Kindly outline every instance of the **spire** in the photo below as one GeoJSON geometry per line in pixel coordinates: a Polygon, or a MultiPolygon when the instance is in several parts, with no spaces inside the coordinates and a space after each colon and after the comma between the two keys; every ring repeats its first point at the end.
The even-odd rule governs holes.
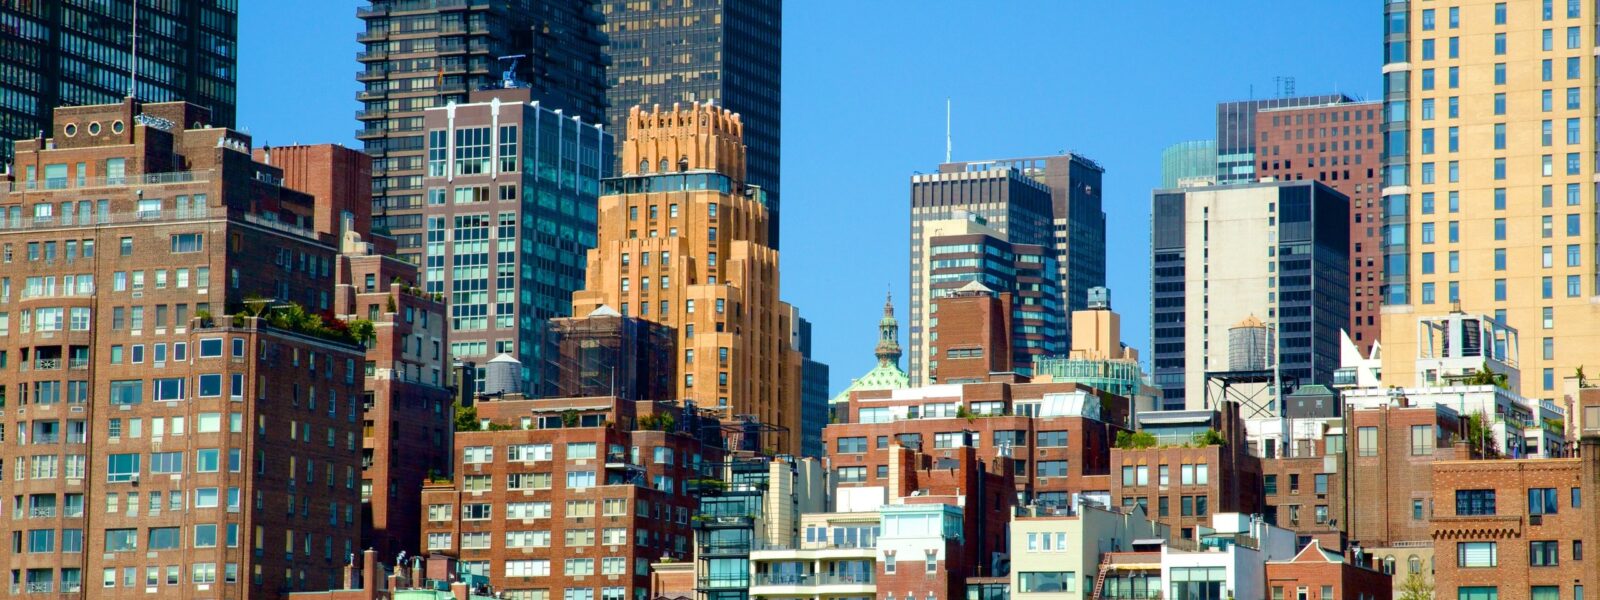
{"type": "Polygon", "coordinates": [[[897,368],[902,353],[898,341],[898,323],[894,316],[894,308],[892,302],[892,294],[886,294],[886,301],[884,307],[884,315],[880,322],[880,338],[875,350],[880,366],[893,366],[897,368]]]}

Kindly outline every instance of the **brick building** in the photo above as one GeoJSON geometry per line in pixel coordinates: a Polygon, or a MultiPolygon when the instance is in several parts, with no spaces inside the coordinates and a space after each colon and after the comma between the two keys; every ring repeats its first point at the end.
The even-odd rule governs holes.
{"type": "MultiPolygon", "coordinates": [[[[1010,331],[1013,312],[1012,295],[1006,291],[997,293],[974,281],[959,289],[934,298],[931,304],[930,337],[935,343],[930,349],[929,375],[931,380],[949,384],[981,382],[988,380],[991,374],[1019,372],[1018,366],[1014,363],[1010,331]]],[[[1020,372],[1032,372],[1031,355],[1024,354],[1017,357],[1025,365],[1020,372]]]]}
{"type": "Polygon", "coordinates": [[[1381,571],[1394,574],[1397,587],[1414,568],[1426,577],[1431,571],[1423,566],[1434,561],[1431,531],[1440,499],[1435,496],[1433,469],[1435,462],[1469,458],[1469,450],[1449,442],[1462,432],[1461,418],[1446,406],[1408,406],[1398,405],[1349,410],[1347,430],[1351,439],[1344,440],[1350,468],[1344,486],[1349,515],[1345,531],[1348,542],[1372,554],[1381,571]]]}
{"type": "Polygon", "coordinates": [[[1256,176],[1286,181],[1314,179],[1350,197],[1349,252],[1351,338],[1365,355],[1379,339],[1379,310],[1382,303],[1382,211],[1380,205],[1380,160],[1383,151],[1381,135],[1381,101],[1361,102],[1339,95],[1324,97],[1328,102],[1260,109],[1254,116],[1256,176]]]}
{"type": "Polygon", "coordinates": [[[1588,437],[1582,441],[1581,458],[1440,461],[1433,465],[1432,491],[1434,499],[1431,535],[1435,560],[1431,564],[1437,597],[1523,599],[1585,597],[1584,588],[1596,586],[1596,561],[1584,558],[1585,549],[1595,549],[1597,534],[1591,507],[1598,501],[1596,476],[1600,473],[1600,438],[1588,437]]]}
{"type": "Polygon", "coordinates": [[[5,267],[0,276],[0,385],[1,424],[13,437],[0,450],[12,476],[0,483],[0,496],[13,499],[7,529],[15,543],[0,550],[12,593],[129,598],[158,593],[171,597],[275,598],[287,591],[338,585],[343,559],[359,546],[357,472],[361,350],[336,319],[315,316],[332,308],[339,246],[335,237],[314,230],[315,198],[283,186],[282,170],[251,159],[249,137],[232,130],[199,126],[210,120],[203,109],[184,103],[143,104],[131,99],[118,104],[57,109],[51,137],[17,142],[17,174],[0,199],[5,267]]]}
{"type": "Polygon", "coordinates": [[[1235,404],[1223,402],[1217,411],[1164,411],[1137,414],[1138,429],[1153,436],[1154,445],[1147,447],[1112,447],[1110,454],[1110,499],[1126,509],[1136,505],[1143,507],[1152,519],[1168,526],[1182,538],[1193,540],[1197,526],[1208,526],[1214,513],[1258,514],[1262,505],[1262,469],[1260,460],[1248,452],[1244,429],[1235,404]]]}
{"type": "Polygon", "coordinates": [[[650,585],[648,564],[667,558],[685,562],[693,557],[690,517],[698,505],[689,488],[707,478],[718,461],[717,423],[676,404],[599,397],[532,400],[509,396],[497,399],[480,398],[475,406],[486,430],[456,432],[454,481],[425,486],[420,502],[427,512],[421,525],[427,551],[459,557],[463,572],[484,576],[507,599],[596,598],[607,600],[644,600],[650,585]],[[711,434],[712,443],[703,443],[699,434],[711,434]]]}
{"type": "Polygon", "coordinates": [[[1011,510],[1015,505],[1013,474],[1003,465],[1004,459],[983,459],[975,448],[959,448],[948,454],[920,452],[897,445],[891,451],[887,503],[879,509],[883,525],[877,544],[879,555],[876,592],[888,596],[957,600],[965,597],[968,577],[993,577],[1004,573],[995,562],[1009,552],[1007,541],[1011,510]]]}
{"type": "Polygon", "coordinates": [[[1326,549],[1318,541],[1314,540],[1291,559],[1266,562],[1265,570],[1268,589],[1273,600],[1326,600],[1345,599],[1368,600],[1389,600],[1392,596],[1391,577],[1362,562],[1359,558],[1326,549]]]}
{"type": "Polygon", "coordinates": [[[449,330],[443,301],[419,292],[416,266],[373,248],[355,233],[345,233],[345,248],[337,267],[339,283],[334,312],[347,320],[363,319],[373,324],[373,336],[367,345],[364,366],[363,418],[362,537],[364,546],[391,557],[402,551],[415,554],[420,551],[421,508],[415,500],[429,476],[449,476],[452,470],[454,416],[447,381],[446,365],[449,330]]]}
{"type": "Polygon", "coordinates": [[[1109,500],[1107,453],[1117,433],[1128,420],[1126,399],[1101,394],[1075,383],[1018,383],[998,381],[893,390],[862,390],[852,394],[838,421],[824,429],[824,439],[839,487],[882,485],[889,478],[891,449],[897,444],[944,457],[964,447],[972,447],[986,462],[1001,456],[1014,459],[1017,504],[1039,503],[1070,507],[1074,496],[1085,494],[1104,502],[1109,500]]]}

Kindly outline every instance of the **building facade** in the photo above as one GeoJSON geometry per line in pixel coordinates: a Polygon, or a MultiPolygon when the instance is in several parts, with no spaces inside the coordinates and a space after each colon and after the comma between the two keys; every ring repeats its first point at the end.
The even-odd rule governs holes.
{"type": "Polygon", "coordinates": [[[506,353],[521,362],[523,390],[544,391],[550,379],[544,343],[550,319],[573,316],[572,293],[581,288],[589,250],[596,246],[597,199],[612,139],[600,126],[569,117],[540,103],[528,87],[471,92],[466,102],[422,111],[427,137],[426,205],[418,214],[427,235],[421,264],[425,292],[444,295],[450,308],[451,358],[479,362],[506,353]]]}
{"type": "Polygon", "coordinates": [[[1168,405],[1205,408],[1208,372],[1235,370],[1229,365],[1230,331],[1236,323],[1254,318],[1265,322],[1271,344],[1268,367],[1303,383],[1329,383],[1340,362],[1339,332],[1349,326],[1348,201],[1344,195],[1312,180],[1188,188],[1155,192],[1152,210],[1152,332],[1154,377],[1168,405]]]}
{"type": "Polygon", "coordinates": [[[782,28],[782,1],[776,0],[641,3],[624,0],[599,0],[593,4],[602,15],[607,42],[604,49],[611,63],[607,66],[608,123],[620,140],[628,135],[631,106],[714,104],[739,115],[744,124],[748,182],[766,191],[769,215],[766,236],[773,248],[779,248],[780,203],[782,28]]]}
{"type": "Polygon", "coordinates": [[[0,20],[6,33],[0,41],[0,55],[10,67],[0,77],[0,164],[12,163],[12,142],[53,133],[53,111],[58,106],[112,104],[129,95],[148,102],[186,101],[207,109],[207,123],[223,128],[235,125],[238,3],[231,0],[199,0],[138,4],[137,44],[134,44],[135,0],[117,0],[88,4],[52,2],[16,2],[0,7],[0,20]],[[137,77],[132,74],[135,52],[138,58],[137,77]]]}
{"type": "MultiPolygon", "coordinates": [[[[947,236],[985,236],[1011,246],[1014,260],[1016,245],[1048,249],[1051,237],[1051,203],[1048,187],[1009,167],[983,171],[914,175],[912,188],[911,309],[912,315],[909,336],[911,381],[919,386],[928,382],[928,354],[931,347],[931,304],[939,289],[958,288],[986,273],[990,276],[982,283],[993,289],[1009,289],[1013,287],[1006,271],[1008,261],[980,260],[973,256],[953,257],[954,262],[940,263],[933,258],[935,238],[947,236]],[[949,271],[936,278],[933,270],[945,267],[949,271]]],[[[1060,324],[1065,325],[1066,313],[1059,298],[1043,300],[1052,302],[1060,324]]],[[[939,250],[961,254],[972,245],[970,241],[939,250]]]]}
{"type": "Polygon", "coordinates": [[[1012,372],[1031,376],[1035,357],[1065,354],[1068,349],[1067,321],[1060,295],[1053,250],[1046,246],[1008,243],[1004,235],[980,222],[930,223],[926,247],[928,314],[924,323],[927,333],[921,349],[926,358],[925,370],[929,384],[948,380],[940,374],[940,365],[951,366],[950,361],[973,357],[969,351],[982,345],[995,353],[984,360],[995,364],[996,369],[976,374],[976,380],[982,380],[990,372],[1012,372]],[[997,305],[979,310],[976,304],[986,304],[985,297],[997,305]],[[983,329],[987,339],[974,338],[977,329],[983,329]],[[952,312],[946,315],[938,314],[941,307],[952,312]],[[954,355],[951,350],[964,344],[954,355]]]}
{"type": "Polygon", "coordinates": [[[1597,45],[1591,29],[1595,7],[1577,1],[1435,6],[1418,3],[1385,5],[1384,39],[1385,157],[1382,187],[1385,205],[1385,353],[1384,376],[1411,380],[1410,349],[1419,314],[1437,313],[1454,304],[1470,312],[1487,314],[1541,341],[1521,347],[1522,396],[1556,400],[1558,379],[1600,362],[1596,267],[1595,196],[1594,69],[1586,67],[1597,45]]]}
{"type": "Polygon", "coordinates": [[[363,351],[343,320],[316,316],[333,308],[339,247],[333,235],[313,229],[316,198],[283,186],[283,171],[251,159],[249,137],[227,129],[192,126],[210,121],[203,108],[183,103],[143,104],[130,98],[119,104],[56,109],[50,141],[19,140],[16,160],[31,177],[9,182],[0,205],[7,217],[0,238],[9,262],[0,278],[0,359],[12,365],[0,372],[0,392],[7,400],[3,421],[13,440],[0,454],[13,469],[0,490],[15,502],[8,532],[18,543],[4,549],[11,593],[130,598],[158,592],[181,598],[276,598],[291,590],[338,586],[340,562],[360,546],[358,475],[363,351]]]}
{"type": "Polygon", "coordinates": [[[1255,127],[1257,137],[1256,170],[1259,177],[1285,181],[1316,180],[1346,195],[1350,203],[1350,229],[1349,264],[1351,295],[1349,331],[1352,339],[1364,353],[1370,354],[1373,343],[1379,340],[1381,298],[1382,210],[1378,186],[1382,148],[1379,127],[1382,107],[1380,102],[1343,101],[1324,105],[1277,108],[1257,111],[1255,127]]]}
{"type": "Polygon", "coordinates": [[[585,289],[574,295],[575,309],[583,315],[606,304],[628,315],[675,327],[679,352],[676,400],[752,418],[790,433],[785,440],[771,440],[792,454],[800,451],[802,355],[794,349],[792,311],[779,297],[779,255],[766,238],[770,230],[763,189],[746,183],[742,120],[736,114],[707,104],[645,110],[635,106],[628,122],[621,177],[606,180],[600,201],[598,246],[589,252],[585,289]]]}
{"type": "MultiPolygon", "coordinates": [[[[489,2],[374,0],[356,11],[366,27],[356,38],[365,47],[356,57],[363,67],[355,74],[363,89],[356,95],[364,108],[355,114],[362,127],[355,132],[373,159],[373,211],[376,228],[396,238],[396,255],[415,264],[423,264],[426,231],[422,216],[431,192],[423,180],[430,172],[431,129],[425,123],[425,110],[470,101],[469,93],[488,87],[502,87],[507,79],[520,82],[543,107],[592,126],[603,122],[605,106],[604,55],[599,15],[583,0],[497,0],[489,2]]],[[[604,167],[604,160],[551,154],[590,167],[604,167]]],[[[562,172],[579,169],[569,164],[557,168],[562,172]]]]}
{"type": "Polygon", "coordinates": [[[426,486],[420,498],[427,513],[421,523],[426,552],[459,556],[461,572],[485,577],[504,598],[522,600],[575,597],[638,600],[648,599],[649,563],[667,558],[685,562],[694,556],[690,516],[697,508],[690,484],[715,475],[713,465],[720,463],[717,444],[704,444],[699,432],[717,433],[716,423],[703,421],[693,409],[649,401],[630,402],[607,397],[539,400],[510,396],[498,399],[480,398],[476,405],[479,419],[494,426],[455,434],[455,479],[426,486]]]}
{"type": "Polygon", "coordinates": [[[1280,97],[1258,100],[1234,101],[1219,103],[1216,110],[1216,184],[1221,185],[1257,182],[1260,176],[1255,169],[1259,136],[1255,129],[1258,112],[1267,109],[1322,105],[1332,103],[1353,101],[1348,97],[1338,93],[1325,95],[1280,97]]]}
{"type": "Polygon", "coordinates": [[[1114,397],[1105,398],[1075,384],[991,382],[929,386],[899,390],[865,390],[856,392],[823,434],[839,487],[880,486],[892,476],[891,460],[895,447],[905,447],[940,456],[968,447],[975,448],[984,462],[1006,457],[1013,459],[1016,503],[1050,505],[1070,510],[1079,495],[1109,504],[1111,488],[1107,479],[1109,448],[1128,418],[1125,400],[1114,397]]]}
{"type": "Polygon", "coordinates": [[[1168,147],[1162,151],[1161,184],[1160,189],[1174,189],[1195,183],[1216,183],[1217,167],[1216,140],[1198,140],[1178,143],[1168,147]]]}
{"type": "Polygon", "coordinates": [[[1128,444],[1113,447],[1109,454],[1111,500],[1125,510],[1140,506],[1154,521],[1167,525],[1178,538],[1194,540],[1214,518],[1226,513],[1260,514],[1262,503],[1262,467],[1259,459],[1248,452],[1244,428],[1233,405],[1225,404],[1217,411],[1162,411],[1143,413],[1136,416],[1140,433],[1149,435],[1152,445],[1128,444]]]}

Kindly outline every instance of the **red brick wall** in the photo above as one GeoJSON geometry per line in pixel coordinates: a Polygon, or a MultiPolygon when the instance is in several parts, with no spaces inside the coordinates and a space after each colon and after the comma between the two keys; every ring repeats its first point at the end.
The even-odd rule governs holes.
{"type": "Polygon", "coordinates": [[[1573,585],[1587,582],[1593,590],[1592,555],[1595,542],[1593,519],[1593,474],[1598,456],[1584,459],[1442,461],[1433,464],[1435,586],[1438,597],[1454,597],[1461,586],[1497,586],[1499,598],[1514,600],[1529,598],[1533,586],[1557,586],[1561,598],[1574,597],[1573,585]],[[1495,568],[1461,568],[1457,566],[1457,545],[1463,542],[1495,542],[1499,560],[1495,568]],[[1456,497],[1458,490],[1495,490],[1495,511],[1493,515],[1458,515],[1456,497]],[[1557,500],[1557,513],[1540,515],[1536,524],[1529,508],[1529,490],[1533,488],[1555,488],[1557,500]],[[1556,541],[1558,564],[1554,566],[1530,566],[1530,541],[1556,541]],[[1584,560],[1573,559],[1574,542],[1584,542],[1584,560]],[[1572,507],[1573,489],[1580,490],[1582,507],[1572,507]]]}

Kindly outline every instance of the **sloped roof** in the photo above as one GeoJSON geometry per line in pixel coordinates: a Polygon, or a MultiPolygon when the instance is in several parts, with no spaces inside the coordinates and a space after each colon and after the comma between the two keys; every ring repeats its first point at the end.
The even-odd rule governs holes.
{"type": "Polygon", "coordinates": [[[895,364],[880,364],[861,377],[853,380],[851,384],[831,400],[831,404],[841,404],[847,402],[851,392],[866,390],[903,389],[911,387],[909,376],[895,364]]]}

